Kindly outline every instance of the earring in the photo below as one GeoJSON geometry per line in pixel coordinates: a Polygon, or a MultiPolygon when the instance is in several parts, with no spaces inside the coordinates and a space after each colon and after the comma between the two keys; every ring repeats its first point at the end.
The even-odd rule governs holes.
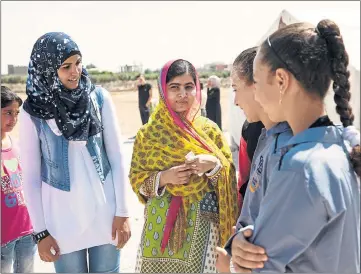
{"type": "Polygon", "coordinates": [[[280,92],[279,103],[280,106],[282,103],[282,99],[284,92],[281,88],[280,92]]]}

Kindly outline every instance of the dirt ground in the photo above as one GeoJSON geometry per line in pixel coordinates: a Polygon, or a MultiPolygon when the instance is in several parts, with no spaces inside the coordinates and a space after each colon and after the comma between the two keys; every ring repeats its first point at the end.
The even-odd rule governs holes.
{"type": "MultiPolygon", "coordinates": [[[[113,91],[115,92],[111,92],[113,100],[116,107],[119,124],[122,134],[123,138],[126,139],[136,135],[137,131],[141,126],[141,120],[138,108],[138,99],[137,92],[133,91],[123,91],[119,92],[113,91]]],[[[228,108],[229,102],[228,95],[229,97],[230,88],[221,88],[221,97],[222,119],[222,123],[223,131],[227,132],[229,128],[229,114],[228,108]]],[[[14,136],[18,136],[18,124],[13,132],[14,136]]],[[[153,88],[153,93],[158,98],[158,92],[157,88],[153,88]]],[[[19,93],[22,99],[26,98],[26,93],[19,93]]]]}

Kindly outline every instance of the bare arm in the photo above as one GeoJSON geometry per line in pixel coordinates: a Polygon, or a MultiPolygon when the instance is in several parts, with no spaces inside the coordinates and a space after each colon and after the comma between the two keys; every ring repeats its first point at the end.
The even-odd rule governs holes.
{"type": "Polygon", "coordinates": [[[149,91],[149,97],[147,102],[146,105],[148,108],[150,106],[152,98],[152,87],[149,91]]]}

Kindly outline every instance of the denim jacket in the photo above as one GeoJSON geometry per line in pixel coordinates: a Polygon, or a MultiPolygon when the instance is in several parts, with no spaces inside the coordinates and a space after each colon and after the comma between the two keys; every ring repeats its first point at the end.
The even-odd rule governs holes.
{"type": "MultiPolygon", "coordinates": [[[[69,141],[62,135],[59,136],[55,134],[44,119],[41,119],[31,116],[37,130],[40,142],[41,152],[41,173],[42,181],[50,185],[51,186],[64,191],[70,191],[70,181],[68,161],[68,153],[69,141]]],[[[110,165],[104,145],[102,131],[96,135],[89,137],[86,146],[89,152],[101,181],[103,183],[110,170],[110,165]]],[[[101,120],[101,111],[104,100],[101,86],[97,86],[90,94],[91,100],[94,106],[99,119],[101,120]]]]}

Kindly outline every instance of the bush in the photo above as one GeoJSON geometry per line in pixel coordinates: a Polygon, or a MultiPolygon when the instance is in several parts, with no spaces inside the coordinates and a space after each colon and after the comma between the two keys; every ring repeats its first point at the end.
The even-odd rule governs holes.
{"type": "MultiPolygon", "coordinates": [[[[140,74],[137,72],[128,72],[118,73],[106,72],[92,71],[89,73],[92,80],[95,84],[108,83],[110,82],[119,80],[120,81],[135,81],[137,77],[140,74]]],[[[206,71],[204,72],[200,72],[199,74],[199,78],[202,79],[207,79],[212,75],[216,75],[221,78],[227,78],[231,75],[229,71],[220,71],[214,72],[210,71],[206,71]]],[[[146,80],[157,80],[159,76],[159,73],[155,72],[151,72],[149,73],[145,73],[144,75],[146,80]]]]}
{"type": "Polygon", "coordinates": [[[105,73],[97,70],[88,70],[88,73],[91,75],[96,75],[103,74],[105,73]]]}
{"type": "Polygon", "coordinates": [[[6,76],[1,76],[1,82],[5,84],[17,84],[22,83],[20,84],[25,84],[27,79],[27,76],[13,75],[4,75],[6,76]]]}
{"type": "Polygon", "coordinates": [[[145,79],[148,80],[157,80],[159,76],[159,73],[156,73],[152,72],[154,73],[145,74],[145,79]]]}
{"type": "MultiPolygon", "coordinates": [[[[107,83],[115,81],[135,81],[137,76],[139,75],[139,72],[130,72],[116,73],[105,71],[98,71],[97,69],[88,71],[91,79],[94,84],[100,84],[107,83]]],[[[7,84],[25,84],[28,76],[12,75],[3,75],[1,77],[2,83],[7,84]]],[[[216,75],[221,78],[227,78],[231,75],[229,71],[203,71],[199,73],[199,79],[208,79],[212,75],[216,75]]],[[[155,71],[145,70],[149,73],[144,73],[144,75],[146,80],[157,80],[159,76],[159,72],[155,71]]]]}
{"type": "Polygon", "coordinates": [[[118,79],[124,81],[128,81],[130,80],[135,81],[139,75],[139,72],[126,72],[122,73],[118,73],[117,75],[118,79]]]}
{"type": "Polygon", "coordinates": [[[204,79],[208,79],[210,76],[215,75],[219,77],[220,78],[228,78],[230,75],[230,71],[204,71],[199,73],[199,78],[204,79]]]}
{"type": "Polygon", "coordinates": [[[111,74],[90,74],[90,77],[93,83],[96,84],[108,83],[114,81],[118,80],[117,77],[111,74]]]}
{"type": "Polygon", "coordinates": [[[230,71],[222,71],[221,76],[222,74],[221,78],[226,78],[230,77],[230,71]]]}
{"type": "Polygon", "coordinates": [[[153,72],[149,69],[145,69],[144,74],[151,74],[153,72]]]}

